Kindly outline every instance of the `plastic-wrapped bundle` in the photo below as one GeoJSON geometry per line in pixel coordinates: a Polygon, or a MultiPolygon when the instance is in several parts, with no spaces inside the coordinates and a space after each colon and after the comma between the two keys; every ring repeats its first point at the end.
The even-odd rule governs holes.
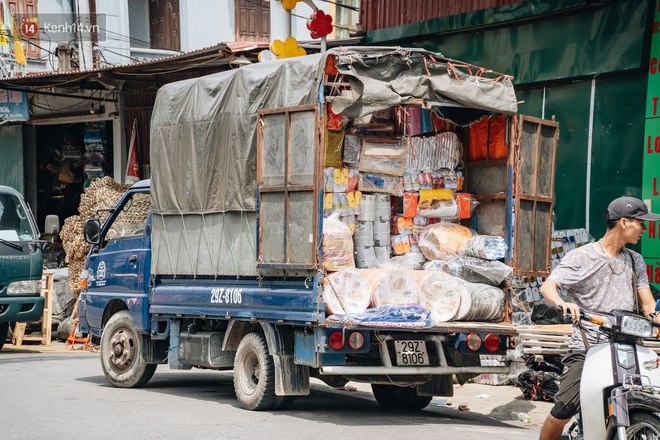
{"type": "Polygon", "coordinates": [[[464,321],[482,321],[499,322],[504,319],[504,293],[502,289],[484,284],[463,282],[465,288],[459,309],[453,320],[464,321]]]}
{"type": "Polygon", "coordinates": [[[410,271],[410,276],[417,282],[421,289],[422,293],[422,305],[431,312],[431,320],[434,325],[451,320],[458,312],[462,296],[465,294],[465,288],[460,281],[450,275],[443,272],[435,271],[410,271]]]}
{"type": "Polygon", "coordinates": [[[503,237],[499,236],[478,235],[466,241],[459,250],[459,255],[469,257],[474,257],[489,260],[498,260],[504,258],[508,247],[503,237]]]}
{"type": "Polygon", "coordinates": [[[375,252],[374,246],[363,246],[355,245],[355,263],[358,268],[373,268],[376,266],[377,258],[375,252]]]}
{"type": "Polygon", "coordinates": [[[368,280],[372,287],[373,294],[372,299],[372,306],[376,307],[388,305],[419,304],[422,297],[421,289],[410,275],[403,271],[398,270],[376,269],[366,269],[357,271],[368,280]]]}
{"type": "Polygon", "coordinates": [[[389,221],[391,217],[391,209],[390,194],[375,194],[375,214],[377,220],[389,221]]]}
{"type": "Polygon", "coordinates": [[[369,221],[357,221],[355,225],[355,246],[374,246],[374,237],[373,222],[369,221]]]}
{"type": "Polygon", "coordinates": [[[372,298],[372,288],[368,281],[354,269],[345,269],[326,276],[323,282],[323,300],[326,305],[326,310],[328,314],[344,314],[349,315],[358,313],[362,313],[370,306],[372,298]]]}
{"type": "Polygon", "coordinates": [[[405,169],[412,172],[431,171],[442,169],[455,169],[459,162],[462,155],[462,146],[456,133],[452,132],[443,132],[435,136],[427,137],[411,137],[412,147],[407,150],[405,165],[405,169]]]}
{"type": "Polygon", "coordinates": [[[473,236],[472,231],[464,226],[452,223],[442,222],[425,227],[420,235],[418,245],[425,258],[431,260],[438,260],[453,256],[457,254],[463,243],[473,236]]]}
{"type": "Polygon", "coordinates": [[[364,326],[381,327],[410,328],[428,328],[432,326],[430,312],[419,304],[407,304],[405,305],[381,306],[376,308],[368,309],[363,313],[350,315],[338,314],[331,315],[326,319],[329,321],[335,321],[357,323],[364,326]]]}
{"type": "Polygon", "coordinates": [[[391,226],[389,220],[386,221],[378,220],[373,223],[373,239],[374,243],[378,246],[388,246],[390,243],[390,234],[391,226]]]}
{"type": "Polygon", "coordinates": [[[391,247],[389,246],[375,246],[374,249],[376,257],[377,260],[383,262],[385,261],[389,261],[391,256],[391,247]]]}
{"type": "Polygon", "coordinates": [[[371,222],[376,220],[376,200],[375,195],[363,194],[362,197],[361,211],[356,220],[363,221],[371,221],[371,222]]]}
{"type": "Polygon", "coordinates": [[[486,284],[494,286],[498,286],[513,273],[513,268],[499,261],[484,260],[479,258],[467,257],[457,257],[446,261],[437,260],[431,261],[424,265],[424,269],[429,270],[441,270],[469,282],[486,284]]]}
{"type": "Polygon", "coordinates": [[[322,233],[323,241],[323,268],[327,271],[337,271],[348,268],[354,268],[355,264],[353,254],[353,241],[350,229],[338,219],[338,214],[334,213],[323,221],[323,229],[322,233]]]}

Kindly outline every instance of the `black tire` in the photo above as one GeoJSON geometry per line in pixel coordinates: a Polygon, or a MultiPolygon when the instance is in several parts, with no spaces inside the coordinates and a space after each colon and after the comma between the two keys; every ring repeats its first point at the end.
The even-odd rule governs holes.
{"type": "Polygon", "coordinates": [[[275,375],[273,359],[268,351],[268,347],[264,336],[258,333],[250,333],[242,338],[235,356],[233,378],[235,393],[240,406],[245,409],[254,411],[273,409],[277,407],[281,408],[288,403],[292,403],[292,400],[285,397],[275,396],[275,375]]]}
{"type": "Polygon", "coordinates": [[[144,336],[140,335],[133,326],[132,320],[129,312],[125,310],[115,314],[109,319],[102,332],[100,344],[100,353],[102,368],[107,379],[113,386],[123,388],[136,388],[144,385],[152,378],[158,364],[147,364],[144,355],[144,349],[145,343],[144,336]]]}
{"type": "Polygon", "coordinates": [[[394,385],[372,384],[371,386],[374,396],[379,404],[384,408],[388,408],[408,410],[420,410],[428,406],[432,399],[432,396],[417,396],[415,387],[403,387],[394,385]]]}
{"type": "Polygon", "coordinates": [[[9,322],[2,322],[4,323],[0,323],[0,350],[2,349],[8,336],[9,330],[9,322]]]}
{"type": "Polygon", "coordinates": [[[660,419],[651,413],[641,412],[632,414],[630,418],[630,426],[626,431],[626,436],[628,440],[647,439],[660,439],[660,419]]]}

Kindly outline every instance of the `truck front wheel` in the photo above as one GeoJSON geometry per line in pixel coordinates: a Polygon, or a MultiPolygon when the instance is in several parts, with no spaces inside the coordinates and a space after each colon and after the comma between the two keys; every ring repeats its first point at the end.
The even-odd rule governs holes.
{"type": "Polygon", "coordinates": [[[241,341],[238,347],[235,358],[233,379],[236,396],[241,407],[248,410],[267,410],[282,404],[275,393],[275,375],[273,357],[269,354],[267,344],[264,336],[258,333],[248,333],[241,341]]]}
{"type": "Polygon", "coordinates": [[[9,324],[9,322],[2,322],[4,323],[0,323],[0,350],[1,350],[8,336],[9,324]]]}
{"type": "Polygon", "coordinates": [[[139,334],[133,326],[132,319],[129,312],[125,310],[113,315],[108,321],[102,332],[100,344],[100,352],[103,371],[107,379],[113,386],[123,388],[136,388],[144,385],[152,378],[158,364],[146,364],[144,354],[144,343],[143,336],[139,334]]]}
{"type": "Polygon", "coordinates": [[[409,410],[419,410],[425,408],[432,401],[432,396],[417,396],[415,387],[403,387],[394,385],[372,384],[371,386],[375,398],[380,405],[385,408],[391,408],[409,410]]]}

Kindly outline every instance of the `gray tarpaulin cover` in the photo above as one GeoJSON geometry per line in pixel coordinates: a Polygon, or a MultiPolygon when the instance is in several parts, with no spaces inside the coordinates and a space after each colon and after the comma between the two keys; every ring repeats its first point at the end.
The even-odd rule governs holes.
{"type": "Polygon", "coordinates": [[[212,75],[168,84],[159,89],[153,111],[150,134],[152,201],[154,216],[153,255],[153,272],[161,274],[221,275],[256,275],[256,110],[304,105],[318,102],[326,56],[337,55],[336,65],[339,71],[348,76],[351,86],[349,94],[334,99],[332,110],[349,117],[358,117],[417,98],[440,105],[476,108],[504,114],[514,114],[517,108],[513,86],[507,77],[495,79],[468,75],[449,67],[445,58],[422,50],[386,48],[348,48],[331,50],[326,53],[254,64],[212,75]]]}

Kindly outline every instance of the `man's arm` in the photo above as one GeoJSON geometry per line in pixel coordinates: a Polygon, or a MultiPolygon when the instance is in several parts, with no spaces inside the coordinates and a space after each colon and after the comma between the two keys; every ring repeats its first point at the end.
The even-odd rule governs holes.
{"type": "MultiPolygon", "coordinates": [[[[648,288],[641,288],[637,290],[638,299],[642,307],[642,311],[647,318],[651,320],[650,314],[655,312],[656,301],[653,297],[651,290],[647,287],[648,288]]],[[[652,321],[656,323],[660,323],[660,315],[653,317],[652,321]]]]}
{"type": "Polygon", "coordinates": [[[570,312],[572,319],[576,321],[579,317],[579,308],[577,304],[565,302],[560,296],[558,290],[558,285],[553,279],[547,279],[540,288],[540,292],[549,303],[554,306],[561,307],[564,314],[570,312]]]}

